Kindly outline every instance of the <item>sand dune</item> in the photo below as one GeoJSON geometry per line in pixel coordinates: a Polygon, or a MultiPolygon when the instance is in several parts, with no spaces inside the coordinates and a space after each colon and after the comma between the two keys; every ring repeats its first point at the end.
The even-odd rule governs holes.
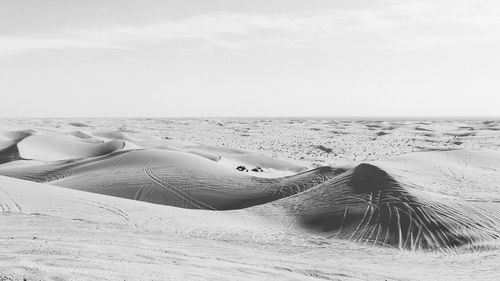
{"type": "Polygon", "coordinates": [[[259,248],[262,243],[283,243],[291,247],[297,247],[297,251],[315,245],[314,241],[291,232],[285,235],[283,231],[261,221],[248,211],[217,212],[192,210],[152,204],[23,181],[0,176],[0,224],[2,255],[0,262],[0,274],[1,278],[47,280],[75,279],[82,280],[177,280],[185,278],[197,280],[250,280],[253,274],[275,278],[294,280],[315,280],[310,274],[333,274],[317,270],[311,271],[308,264],[292,266],[300,257],[291,259],[276,251],[259,248]],[[266,258],[265,265],[256,259],[257,255],[266,258]],[[287,270],[293,266],[294,271],[287,270]]]}
{"type": "Polygon", "coordinates": [[[0,131],[0,139],[1,141],[10,140],[10,141],[23,139],[24,138],[33,134],[37,131],[28,129],[29,130],[12,130],[14,131],[8,130],[4,130],[0,131]]]}
{"type": "Polygon", "coordinates": [[[10,144],[6,144],[6,146],[0,150],[0,164],[9,163],[9,162],[18,160],[22,159],[19,152],[17,145],[17,143],[12,143],[14,144],[8,143],[10,144]]]}
{"type": "MultiPolygon", "coordinates": [[[[500,203],[496,183],[500,181],[500,173],[490,167],[500,164],[500,152],[492,151],[473,152],[460,150],[420,152],[371,163],[340,167],[326,166],[305,171],[303,166],[272,158],[235,149],[214,146],[185,144],[146,137],[108,140],[100,144],[78,142],[77,138],[61,135],[32,134],[24,137],[16,144],[2,150],[1,158],[4,163],[14,161],[8,165],[0,165],[0,174],[32,181],[49,183],[62,187],[165,205],[192,209],[221,210],[241,209],[269,203],[279,220],[290,220],[300,229],[326,237],[352,240],[364,243],[414,250],[480,245],[498,239],[500,203]],[[241,164],[295,173],[284,177],[258,177],[259,173],[240,172],[235,168],[241,164]],[[125,142],[139,142],[143,146],[123,150],[125,142]],[[41,162],[16,164],[18,159],[33,159],[41,162]],[[156,148],[160,143],[164,149],[156,148]]],[[[103,136],[124,137],[122,133],[112,132],[103,136]]]]}
{"type": "Polygon", "coordinates": [[[500,236],[500,201],[495,202],[485,199],[472,201],[428,191],[426,187],[421,185],[402,176],[369,164],[361,164],[355,168],[302,193],[271,203],[277,209],[270,212],[275,213],[283,209],[289,216],[283,223],[287,224],[291,221],[300,228],[330,238],[347,239],[366,244],[396,247],[402,249],[442,249],[463,246],[470,248],[480,248],[489,243],[496,243],[500,236]]]}
{"type": "Polygon", "coordinates": [[[333,239],[324,239],[281,226],[253,209],[219,212],[204,210],[192,210],[148,203],[63,188],[0,176],[0,224],[2,256],[0,270],[2,278],[37,280],[161,280],[169,279],[177,280],[186,278],[196,280],[253,280],[257,276],[267,279],[298,280],[338,279],[343,280],[428,280],[440,275],[446,280],[495,280],[494,269],[485,259],[495,262],[496,258],[487,253],[467,255],[465,260],[459,261],[453,256],[399,252],[333,239]],[[475,271],[470,270],[469,264],[474,264],[475,271]]]}
{"type": "Polygon", "coordinates": [[[106,130],[102,131],[98,131],[93,133],[94,136],[110,139],[120,139],[125,140],[136,143],[140,142],[155,141],[161,140],[161,138],[155,136],[135,133],[134,132],[118,130],[114,131],[109,131],[106,130]]]}
{"type": "Polygon", "coordinates": [[[226,209],[238,209],[264,203],[295,194],[315,186],[344,170],[327,167],[312,170],[295,175],[281,178],[265,178],[255,177],[229,166],[218,163],[197,155],[183,152],[153,149],[143,150],[121,151],[104,156],[88,159],[31,165],[21,165],[0,167],[0,174],[40,182],[49,182],[55,185],[114,196],[167,205],[189,208],[225,210],[226,209]]]}
{"type": "Polygon", "coordinates": [[[30,159],[42,161],[54,161],[98,156],[107,154],[123,148],[125,144],[123,140],[114,140],[99,144],[93,144],[80,141],[75,137],[59,135],[57,136],[36,134],[24,139],[17,144],[20,155],[23,159],[30,159]]]}
{"type": "MultiPolygon", "coordinates": [[[[325,133],[324,126],[335,126],[354,139],[395,138],[407,131],[431,144],[447,137],[446,145],[428,148],[423,151],[369,161],[352,161],[343,165],[318,165],[266,156],[258,152],[211,144],[203,144],[153,136],[138,130],[100,128],[95,122],[66,122],[66,127],[31,130],[8,129],[0,132],[0,230],[4,231],[0,244],[10,257],[7,261],[0,256],[0,271],[16,276],[16,271],[40,279],[51,279],[63,273],[72,278],[108,279],[106,273],[115,279],[138,280],[147,279],[160,280],[169,273],[176,279],[183,278],[223,280],[229,270],[237,280],[248,278],[250,272],[271,278],[303,280],[318,278],[329,279],[408,279],[407,274],[392,272],[389,277],[380,273],[380,267],[402,267],[417,280],[431,279],[444,273],[433,268],[434,263],[444,262],[452,279],[462,276],[493,277],[491,264],[478,266],[482,271],[472,271],[465,266],[470,262],[481,264],[481,258],[500,250],[500,195],[498,191],[500,152],[492,149],[459,149],[457,144],[470,138],[488,143],[490,137],[477,133],[483,131],[494,132],[498,122],[482,123],[474,127],[446,123],[440,127],[431,122],[415,123],[360,122],[355,125],[314,120],[292,124],[311,127],[313,133],[325,133]],[[469,257],[461,264],[449,256],[450,252],[469,257]],[[213,275],[205,279],[207,270],[198,268],[193,264],[207,264],[213,275]],[[85,276],[77,269],[83,264],[90,264],[85,276]],[[135,266],[143,268],[150,267],[143,275],[133,271],[135,266]],[[173,245],[180,245],[175,255],[166,254],[173,245]],[[405,264],[396,255],[413,255],[405,264]],[[343,275],[344,263],[349,265],[350,275],[343,275]],[[25,268],[36,269],[32,276],[25,268]],[[46,243],[34,245],[42,237],[46,243]],[[441,256],[432,256],[435,252],[446,253],[441,256]],[[213,262],[214,252],[219,259],[213,262]]],[[[335,157],[339,147],[315,143],[307,146],[295,146],[295,150],[307,150],[335,157]]],[[[225,129],[232,126],[229,121],[215,127],[225,129]]],[[[270,126],[272,122],[258,122],[254,125],[270,126]]],[[[272,143],[279,151],[283,145],[272,143]]]]}

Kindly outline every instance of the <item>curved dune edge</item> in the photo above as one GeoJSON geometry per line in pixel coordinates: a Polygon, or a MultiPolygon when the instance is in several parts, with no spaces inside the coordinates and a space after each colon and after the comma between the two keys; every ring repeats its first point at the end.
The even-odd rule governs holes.
{"type": "MultiPolygon", "coordinates": [[[[323,167],[281,178],[256,178],[219,164],[206,158],[185,152],[158,150],[122,151],[91,159],[25,166],[14,165],[0,170],[1,174],[42,182],[50,182],[55,185],[118,197],[190,209],[225,210],[241,209],[256,206],[253,210],[267,217],[277,217],[284,225],[328,238],[344,239],[366,244],[410,250],[433,249],[445,249],[465,246],[473,248],[500,239],[500,202],[487,202],[483,198],[472,201],[449,195],[436,193],[411,181],[415,179],[397,170],[386,170],[371,164],[361,164],[352,168],[341,168],[323,167]]],[[[426,156],[438,154],[444,152],[431,152],[426,156]]],[[[482,176],[480,172],[474,171],[478,178],[482,176]]]]}
{"type": "Polygon", "coordinates": [[[99,131],[91,133],[80,130],[63,133],[48,131],[39,132],[32,130],[13,130],[11,131],[0,131],[0,158],[5,162],[25,159],[48,162],[86,158],[106,155],[116,151],[124,150],[157,149],[190,153],[215,161],[219,160],[223,157],[251,169],[256,167],[285,172],[289,174],[305,171],[307,167],[290,162],[237,149],[219,146],[187,143],[169,139],[162,139],[156,136],[120,130],[110,131],[99,131]],[[14,157],[10,155],[14,149],[18,151],[19,156],[14,157]]]}
{"type": "Polygon", "coordinates": [[[21,154],[17,145],[20,142],[36,133],[36,131],[32,130],[16,130],[12,131],[0,131],[0,165],[6,163],[19,160],[23,160],[21,154]]]}
{"type": "Polygon", "coordinates": [[[354,278],[364,280],[406,279],[409,271],[414,279],[431,280],[446,274],[451,280],[466,280],[474,276],[481,280],[494,280],[498,258],[490,252],[465,255],[467,263],[474,263],[474,267],[463,266],[463,262],[457,263],[457,255],[402,253],[354,243],[337,239],[326,239],[279,225],[274,221],[252,209],[218,212],[170,207],[80,191],[0,176],[0,225],[6,235],[1,241],[4,258],[0,264],[2,275],[19,279],[51,280],[61,278],[103,280],[115,279],[138,280],[164,280],[165,276],[176,279],[194,278],[225,280],[254,280],[256,274],[263,274],[270,279],[291,280],[317,280],[319,275],[325,279],[354,278]],[[82,262],[92,270],[82,271],[82,262]],[[380,271],[381,267],[397,269],[380,271]],[[484,263],[484,258],[488,258],[490,263],[484,263]],[[202,263],[202,267],[194,266],[202,263]]]}
{"type": "Polygon", "coordinates": [[[486,244],[496,242],[500,237],[500,202],[480,202],[468,201],[425,191],[425,188],[405,181],[400,177],[397,181],[394,176],[376,166],[362,163],[351,170],[299,194],[273,202],[263,207],[255,207],[258,212],[266,214],[280,211],[286,213],[281,223],[329,238],[340,238],[371,245],[394,247],[407,250],[436,249],[447,249],[464,246],[472,249],[481,247],[486,244]]]}
{"type": "Polygon", "coordinates": [[[36,131],[34,130],[27,129],[25,130],[7,130],[9,131],[0,130],[0,141],[12,141],[21,140],[36,133],[36,131]]]}
{"type": "Polygon", "coordinates": [[[6,163],[23,159],[20,155],[17,145],[17,144],[14,143],[0,150],[0,165],[6,163]]]}
{"type": "Polygon", "coordinates": [[[107,154],[122,149],[125,145],[124,140],[113,140],[100,144],[96,144],[79,141],[77,138],[70,136],[56,135],[58,136],[46,135],[33,135],[20,141],[17,145],[19,151],[22,158],[43,161],[55,161],[78,158],[93,157],[107,154]]]}
{"type": "Polygon", "coordinates": [[[241,210],[226,212],[215,212],[195,210],[191,210],[169,206],[150,204],[143,202],[81,191],[7,177],[0,175],[0,213],[43,215],[69,219],[79,219],[108,224],[124,224],[156,231],[175,231],[188,230],[193,227],[204,229],[208,231],[212,230],[237,229],[233,225],[238,226],[247,231],[264,231],[267,225],[243,223],[240,221],[256,219],[249,211],[241,210]],[[171,223],[158,224],[157,220],[168,221],[171,223]]]}
{"type": "Polygon", "coordinates": [[[86,134],[77,136],[42,133],[30,130],[3,132],[1,136],[4,147],[0,151],[0,175],[4,175],[84,191],[187,209],[220,210],[232,210],[249,208],[253,212],[280,222],[286,227],[332,239],[336,238],[366,244],[410,250],[431,249],[445,249],[461,247],[475,247],[499,240],[500,197],[497,185],[500,180],[500,173],[494,167],[500,165],[500,153],[495,151],[437,151],[408,154],[391,159],[349,167],[322,167],[310,170],[289,162],[230,148],[205,145],[195,145],[120,131],[95,133],[90,143],[86,134]],[[270,170],[275,169],[294,173],[286,177],[277,173],[265,178],[256,173],[239,172],[232,165],[246,165],[270,170]],[[233,160],[229,166],[222,158],[233,160]]]}
{"type": "Polygon", "coordinates": [[[281,178],[267,178],[255,177],[248,173],[240,172],[233,167],[215,162],[203,157],[191,153],[153,149],[144,150],[118,151],[107,155],[87,159],[28,165],[11,165],[0,168],[0,174],[27,180],[39,182],[45,182],[64,187],[153,203],[186,208],[219,210],[240,209],[266,203],[298,193],[315,186],[344,171],[343,169],[336,169],[329,167],[323,167],[281,178]]]}

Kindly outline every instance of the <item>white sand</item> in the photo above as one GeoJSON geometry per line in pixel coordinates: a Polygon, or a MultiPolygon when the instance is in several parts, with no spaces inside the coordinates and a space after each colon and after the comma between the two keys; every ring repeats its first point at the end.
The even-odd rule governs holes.
{"type": "Polygon", "coordinates": [[[340,122],[317,120],[301,121],[213,120],[85,120],[3,120],[0,135],[0,174],[21,178],[0,177],[0,280],[165,280],[436,280],[498,280],[500,212],[499,130],[497,122],[340,122]],[[306,168],[328,164],[346,164],[302,172],[306,168]],[[461,150],[408,153],[414,151],[461,148],[461,150]],[[249,168],[249,172],[236,171],[237,164],[249,168]],[[264,172],[251,172],[258,165],[264,172]],[[229,211],[211,211],[212,206],[229,211]],[[269,154],[281,158],[274,159],[262,154],[269,154]],[[370,165],[358,165],[369,160],[370,165]]]}

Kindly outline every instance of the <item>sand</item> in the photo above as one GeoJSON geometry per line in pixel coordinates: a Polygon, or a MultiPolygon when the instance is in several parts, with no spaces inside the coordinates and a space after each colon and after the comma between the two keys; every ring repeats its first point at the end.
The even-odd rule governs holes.
{"type": "Polygon", "coordinates": [[[62,119],[30,120],[3,120],[0,129],[0,244],[0,280],[206,280],[429,280],[497,280],[500,276],[497,265],[500,261],[500,195],[497,184],[500,180],[498,143],[500,136],[497,122],[481,121],[381,121],[287,120],[195,120],[133,119],[129,120],[99,119],[66,120],[62,119]]]}

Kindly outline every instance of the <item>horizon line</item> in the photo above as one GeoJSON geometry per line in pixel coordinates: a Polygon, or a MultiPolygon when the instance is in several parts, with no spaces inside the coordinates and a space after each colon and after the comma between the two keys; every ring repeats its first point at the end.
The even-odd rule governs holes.
{"type": "Polygon", "coordinates": [[[367,115],[365,116],[361,115],[357,116],[338,116],[330,115],[332,116],[320,115],[316,116],[310,115],[300,115],[268,116],[264,115],[262,116],[74,116],[58,117],[54,116],[48,117],[39,117],[35,116],[29,117],[0,117],[0,120],[15,119],[179,119],[177,120],[184,119],[305,119],[328,120],[378,120],[382,121],[397,120],[404,120],[408,121],[415,120],[446,120],[444,121],[455,120],[473,121],[480,120],[500,120],[500,115],[496,116],[482,116],[478,115],[464,116],[453,116],[445,115],[441,116],[437,115],[421,116],[410,115],[406,116],[371,116],[367,115]]]}

